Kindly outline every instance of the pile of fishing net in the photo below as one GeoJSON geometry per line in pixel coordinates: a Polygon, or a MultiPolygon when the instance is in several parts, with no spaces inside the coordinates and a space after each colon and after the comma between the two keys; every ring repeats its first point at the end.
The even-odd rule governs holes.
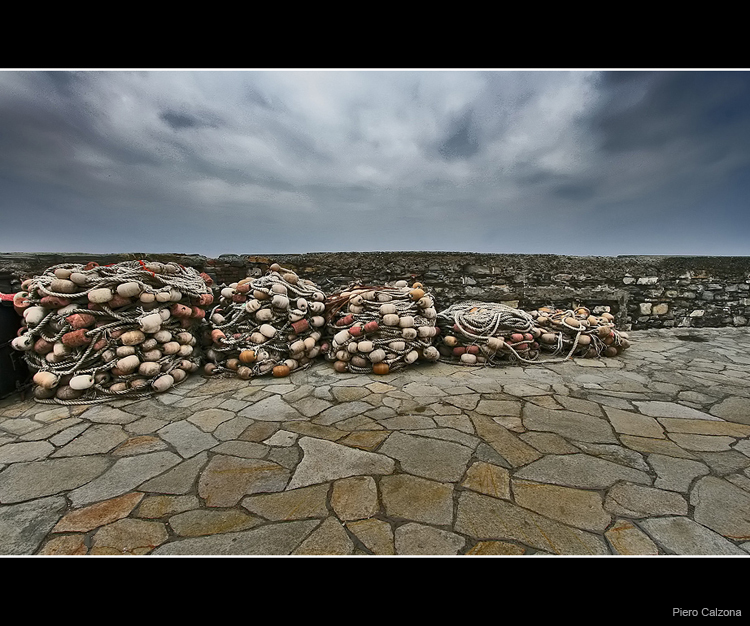
{"type": "Polygon", "coordinates": [[[368,286],[352,285],[346,290],[330,296],[327,300],[328,332],[332,338],[325,358],[332,362],[335,370],[341,372],[386,374],[420,360],[435,361],[439,358],[439,353],[432,343],[439,330],[436,325],[436,313],[433,297],[426,291],[421,283],[415,283],[410,287],[405,279],[381,286],[368,286]]]}
{"type": "Polygon", "coordinates": [[[542,333],[535,326],[534,319],[530,314],[500,303],[488,303],[476,301],[468,301],[455,304],[440,312],[437,317],[437,324],[441,331],[438,346],[441,362],[491,366],[503,362],[519,361],[524,362],[535,362],[539,355],[539,346],[537,339],[542,333]]]}
{"type": "Polygon", "coordinates": [[[273,263],[263,277],[249,277],[220,288],[218,303],[209,313],[210,330],[205,337],[205,359],[204,372],[209,375],[230,374],[246,379],[271,373],[276,377],[287,376],[292,372],[309,366],[321,351],[321,342],[325,326],[325,293],[312,281],[301,278],[294,272],[273,263]]]}
{"type": "Polygon", "coordinates": [[[197,345],[198,330],[205,325],[205,307],[213,302],[213,296],[203,277],[194,269],[173,263],[127,261],[104,266],[96,264],[58,264],[23,282],[22,291],[14,295],[14,307],[25,319],[18,335],[12,342],[12,347],[24,353],[24,359],[34,376],[34,397],[41,402],[81,404],[106,401],[118,397],[139,397],[165,391],[200,367],[200,352],[197,345]]]}
{"type": "Polygon", "coordinates": [[[551,356],[564,355],[568,358],[575,356],[589,358],[604,357],[614,357],[630,346],[628,334],[615,328],[614,317],[608,311],[595,316],[586,306],[565,310],[548,307],[542,307],[530,312],[536,326],[540,330],[539,343],[542,350],[552,353],[551,356]]]}

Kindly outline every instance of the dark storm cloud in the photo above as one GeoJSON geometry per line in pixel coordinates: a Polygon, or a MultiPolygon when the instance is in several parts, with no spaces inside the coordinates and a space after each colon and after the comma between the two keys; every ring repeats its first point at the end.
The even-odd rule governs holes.
{"type": "Polygon", "coordinates": [[[750,156],[750,83],[747,72],[445,72],[441,71],[209,72],[142,71],[138,72],[0,72],[0,247],[6,250],[140,250],[198,252],[205,254],[329,250],[452,250],[586,254],[666,253],[748,253],[746,196],[750,156]]]}

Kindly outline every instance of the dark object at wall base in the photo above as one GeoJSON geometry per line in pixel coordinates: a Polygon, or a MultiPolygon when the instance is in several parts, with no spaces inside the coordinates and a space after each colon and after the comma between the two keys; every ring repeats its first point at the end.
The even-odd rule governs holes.
{"type": "Polygon", "coordinates": [[[30,374],[23,359],[22,354],[11,347],[11,342],[21,325],[21,319],[15,311],[11,302],[1,301],[0,306],[0,399],[7,397],[27,386],[30,381],[30,374]]]}

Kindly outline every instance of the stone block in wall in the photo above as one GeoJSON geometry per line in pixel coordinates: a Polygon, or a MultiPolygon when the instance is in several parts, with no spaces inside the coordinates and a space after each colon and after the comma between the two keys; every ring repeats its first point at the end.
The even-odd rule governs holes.
{"type": "Polygon", "coordinates": [[[647,316],[651,314],[652,312],[652,303],[646,302],[639,304],[639,308],[641,313],[641,315],[647,316]]]}
{"type": "Polygon", "coordinates": [[[647,277],[641,277],[637,279],[637,284],[642,285],[649,285],[656,284],[659,280],[658,276],[649,276],[647,277]]]}
{"type": "Polygon", "coordinates": [[[652,309],[652,314],[657,315],[665,315],[669,309],[669,305],[666,303],[660,303],[653,306],[652,309]]]}

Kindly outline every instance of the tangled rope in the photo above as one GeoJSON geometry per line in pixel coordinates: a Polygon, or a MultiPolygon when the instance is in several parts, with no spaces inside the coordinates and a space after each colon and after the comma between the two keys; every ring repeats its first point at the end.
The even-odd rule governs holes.
{"type": "Polygon", "coordinates": [[[207,364],[203,368],[208,375],[233,374],[245,379],[272,373],[275,377],[288,376],[291,372],[308,367],[322,350],[320,345],[325,325],[325,294],[314,282],[300,277],[294,272],[273,263],[265,276],[245,279],[221,288],[219,302],[209,313],[211,329],[205,338],[207,364]]]}
{"type": "Polygon", "coordinates": [[[14,307],[24,318],[24,325],[12,343],[14,349],[24,352],[24,359],[34,375],[34,397],[38,402],[64,404],[87,404],[107,401],[113,397],[143,397],[165,391],[197,369],[200,361],[194,329],[205,323],[205,306],[213,301],[213,296],[203,277],[196,270],[173,263],[128,261],[105,266],[95,264],[58,264],[21,284],[24,290],[14,295],[14,307]]]}
{"type": "Polygon", "coordinates": [[[539,334],[535,329],[533,317],[521,310],[512,308],[500,303],[487,303],[476,301],[468,301],[455,304],[439,313],[437,317],[437,323],[441,330],[441,340],[438,348],[442,362],[492,366],[502,361],[519,361],[527,363],[535,362],[539,352],[539,344],[535,341],[539,334]]]}
{"type": "Polygon", "coordinates": [[[432,344],[433,338],[440,332],[435,323],[437,314],[432,296],[426,292],[421,283],[415,283],[409,288],[407,281],[401,280],[392,285],[364,286],[354,283],[346,290],[329,297],[326,304],[329,336],[333,337],[326,358],[334,363],[334,369],[339,372],[367,373],[384,374],[394,371],[419,360],[436,361],[439,357],[438,351],[432,344]]]}

